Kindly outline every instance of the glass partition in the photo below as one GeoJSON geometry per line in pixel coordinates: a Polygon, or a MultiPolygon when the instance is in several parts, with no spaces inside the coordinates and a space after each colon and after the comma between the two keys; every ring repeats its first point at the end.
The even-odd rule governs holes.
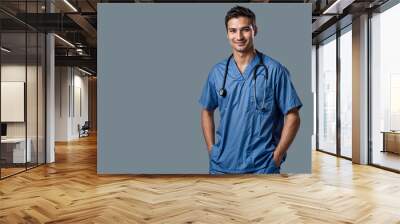
{"type": "Polygon", "coordinates": [[[26,101],[27,107],[26,106],[27,114],[27,144],[28,150],[30,147],[30,160],[27,164],[28,168],[36,166],[38,157],[37,149],[37,120],[37,104],[38,106],[37,97],[37,93],[38,65],[38,47],[37,49],[38,41],[38,36],[36,32],[28,32],[27,35],[27,53],[28,51],[27,60],[27,97],[26,101]]]}
{"type": "Polygon", "coordinates": [[[40,13],[44,12],[44,1],[1,1],[0,6],[4,9],[11,10],[15,13],[6,14],[0,10],[0,41],[1,51],[0,64],[1,68],[0,79],[1,83],[0,88],[1,98],[0,112],[1,130],[2,134],[0,148],[0,177],[1,179],[37,166],[39,164],[45,163],[45,61],[46,57],[45,46],[46,42],[45,35],[31,26],[13,17],[13,15],[23,16],[23,13],[40,13]]]}
{"type": "Polygon", "coordinates": [[[26,169],[26,162],[30,162],[31,154],[30,147],[27,151],[26,138],[26,107],[25,103],[26,89],[26,76],[27,72],[26,59],[27,54],[26,49],[26,32],[14,33],[3,33],[1,35],[2,56],[1,57],[1,107],[0,105],[2,133],[1,142],[1,156],[2,166],[1,175],[4,177],[20,172],[26,169]]]}
{"type": "Polygon", "coordinates": [[[46,55],[45,48],[46,43],[45,34],[41,33],[38,33],[38,63],[37,67],[38,71],[37,80],[37,99],[38,103],[37,108],[37,126],[38,130],[37,137],[37,144],[38,152],[37,161],[39,165],[45,163],[45,157],[46,159],[45,150],[45,95],[46,91],[45,90],[46,85],[45,82],[46,81],[45,76],[46,55]]]}

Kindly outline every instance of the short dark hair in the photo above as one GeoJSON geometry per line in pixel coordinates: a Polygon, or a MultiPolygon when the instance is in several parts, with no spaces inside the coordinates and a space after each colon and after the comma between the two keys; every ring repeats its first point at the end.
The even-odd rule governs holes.
{"type": "Polygon", "coordinates": [[[237,5],[229,10],[226,15],[225,18],[225,25],[227,30],[227,25],[229,20],[233,18],[244,17],[246,17],[250,19],[253,27],[254,29],[256,25],[256,17],[253,11],[252,11],[248,8],[240,6],[237,5]]]}

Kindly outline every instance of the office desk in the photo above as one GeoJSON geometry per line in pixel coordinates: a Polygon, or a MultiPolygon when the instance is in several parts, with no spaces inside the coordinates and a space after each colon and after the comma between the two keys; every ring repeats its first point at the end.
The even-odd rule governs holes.
{"type": "Polygon", "coordinates": [[[383,135],[383,148],[382,152],[390,152],[398,154],[400,154],[400,131],[394,131],[396,132],[390,131],[383,131],[381,132],[383,135]]]}
{"type": "Polygon", "coordinates": [[[32,142],[30,138],[27,138],[27,150],[25,150],[25,138],[8,138],[4,139],[1,139],[1,156],[3,160],[7,163],[20,163],[31,162],[31,146],[32,142]]]}

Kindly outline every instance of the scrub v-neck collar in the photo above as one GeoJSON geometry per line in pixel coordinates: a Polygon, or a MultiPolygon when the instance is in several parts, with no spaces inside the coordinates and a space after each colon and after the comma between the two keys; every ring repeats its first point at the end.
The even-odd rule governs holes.
{"type": "Polygon", "coordinates": [[[240,71],[233,56],[230,62],[229,68],[230,72],[229,72],[232,77],[233,78],[237,80],[246,80],[249,76],[251,72],[257,63],[258,59],[258,57],[257,53],[256,53],[251,60],[251,61],[246,67],[243,73],[243,75],[240,71]]]}

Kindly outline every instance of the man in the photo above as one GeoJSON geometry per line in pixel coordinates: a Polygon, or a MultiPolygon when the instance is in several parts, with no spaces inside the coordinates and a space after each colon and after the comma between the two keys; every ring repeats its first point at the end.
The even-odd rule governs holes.
{"type": "Polygon", "coordinates": [[[299,110],[302,104],[290,80],[288,70],[278,62],[256,50],[253,43],[257,30],[255,14],[248,8],[237,6],[229,10],[225,18],[225,23],[228,40],[232,48],[233,53],[230,57],[215,65],[211,70],[199,101],[203,108],[201,112],[201,122],[204,136],[210,157],[210,174],[241,173],[279,173],[281,163],[286,159],[286,153],[296,134],[300,124],[299,110]],[[217,131],[217,140],[215,144],[214,111],[218,106],[220,113],[220,124],[217,131]]]}

